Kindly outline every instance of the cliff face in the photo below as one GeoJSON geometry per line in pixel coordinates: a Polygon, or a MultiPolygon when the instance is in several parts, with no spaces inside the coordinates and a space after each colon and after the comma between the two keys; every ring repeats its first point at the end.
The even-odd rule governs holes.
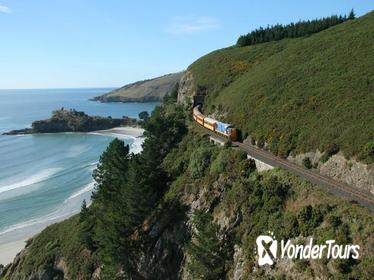
{"type": "Polygon", "coordinates": [[[149,80],[141,81],[126,85],[120,88],[108,93],[101,96],[96,97],[92,100],[103,102],[161,102],[165,96],[170,94],[177,84],[184,73],[184,72],[177,73],[166,75],[149,80]]]}
{"type": "Polygon", "coordinates": [[[196,94],[194,89],[195,87],[194,82],[193,75],[191,71],[186,71],[179,81],[179,86],[177,100],[178,104],[187,105],[192,104],[193,100],[193,96],[196,94]]]}

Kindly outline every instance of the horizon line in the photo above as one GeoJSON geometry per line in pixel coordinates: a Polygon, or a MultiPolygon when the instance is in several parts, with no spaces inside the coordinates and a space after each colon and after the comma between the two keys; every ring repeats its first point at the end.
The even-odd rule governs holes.
{"type": "Polygon", "coordinates": [[[26,88],[0,88],[0,91],[13,90],[50,90],[75,89],[103,89],[114,88],[118,88],[122,86],[90,86],[84,87],[86,86],[82,86],[80,87],[44,87],[26,88]]]}

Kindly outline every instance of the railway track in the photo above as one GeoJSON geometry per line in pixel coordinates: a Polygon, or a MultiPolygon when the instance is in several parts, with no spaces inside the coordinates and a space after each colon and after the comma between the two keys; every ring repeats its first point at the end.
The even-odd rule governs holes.
{"type": "MultiPolygon", "coordinates": [[[[287,160],[276,156],[268,152],[251,145],[238,142],[233,142],[233,145],[237,147],[251,156],[263,162],[273,166],[285,169],[296,175],[325,188],[332,193],[338,195],[367,207],[372,211],[374,211],[374,197],[371,193],[360,190],[346,184],[333,179],[332,178],[312,170],[309,170],[287,160]]],[[[226,139],[207,129],[201,126],[198,126],[208,134],[214,137],[225,141],[226,139]]]]}

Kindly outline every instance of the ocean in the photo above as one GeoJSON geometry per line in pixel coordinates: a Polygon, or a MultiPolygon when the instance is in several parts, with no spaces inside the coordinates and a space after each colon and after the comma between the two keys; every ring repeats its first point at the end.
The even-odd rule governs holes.
{"type": "MultiPolygon", "coordinates": [[[[0,135],[0,245],[18,240],[25,239],[40,231],[48,225],[66,218],[78,212],[84,199],[89,201],[94,185],[92,173],[102,153],[114,137],[120,137],[129,145],[132,152],[138,152],[141,148],[141,139],[137,139],[131,136],[121,135],[102,135],[94,133],[59,133],[53,134],[8,136],[0,135]]],[[[0,90],[0,133],[15,129],[29,127],[33,121],[48,118],[53,110],[63,107],[67,109],[72,108],[93,115],[120,117],[124,116],[135,117],[142,111],[152,112],[157,103],[102,103],[91,101],[89,99],[107,92],[112,89],[64,89],[20,90],[0,90]]]]}

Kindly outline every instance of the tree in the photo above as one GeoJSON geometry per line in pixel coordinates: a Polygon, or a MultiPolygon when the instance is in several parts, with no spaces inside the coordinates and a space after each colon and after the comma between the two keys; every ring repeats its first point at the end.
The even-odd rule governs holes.
{"type": "Polygon", "coordinates": [[[191,241],[187,249],[191,256],[191,262],[188,267],[194,279],[214,280],[223,278],[225,271],[225,260],[224,251],[220,243],[218,236],[218,227],[213,221],[211,214],[203,212],[202,210],[195,210],[192,220],[193,224],[196,228],[196,232],[193,236],[191,241]]]}
{"type": "Polygon", "coordinates": [[[147,111],[144,111],[140,112],[138,116],[139,116],[139,119],[143,120],[145,123],[149,118],[149,113],[147,111]]]}
{"type": "Polygon", "coordinates": [[[109,145],[105,152],[101,155],[98,166],[93,173],[93,177],[96,182],[96,187],[92,197],[97,201],[100,200],[110,200],[114,198],[125,179],[125,172],[127,169],[129,158],[129,146],[127,145],[125,146],[123,141],[115,138],[109,145]]]}
{"type": "Polygon", "coordinates": [[[307,169],[311,169],[313,167],[312,164],[312,163],[309,157],[305,157],[302,162],[305,168],[306,167],[307,169]]]}
{"type": "Polygon", "coordinates": [[[330,27],[341,23],[350,19],[354,19],[355,15],[353,9],[348,16],[339,16],[334,15],[330,17],[312,20],[304,21],[300,21],[296,23],[291,23],[287,25],[283,25],[279,24],[273,26],[269,26],[265,28],[261,27],[245,35],[240,36],[237,41],[237,46],[241,47],[256,44],[272,41],[276,41],[285,38],[293,38],[311,35],[311,34],[319,32],[330,27]]]}
{"type": "Polygon", "coordinates": [[[353,9],[352,9],[349,14],[348,17],[349,21],[350,20],[356,19],[354,18],[356,17],[353,9]]]}
{"type": "Polygon", "coordinates": [[[80,227],[81,225],[80,231],[82,243],[86,245],[88,249],[92,250],[95,249],[95,245],[93,239],[95,222],[95,218],[92,214],[87,206],[86,201],[84,199],[81,207],[80,218],[80,227]]]}
{"type": "MultiPolygon", "coordinates": [[[[158,202],[165,190],[169,179],[161,164],[164,158],[181,139],[186,131],[184,111],[179,107],[164,104],[164,106],[156,108],[148,120],[148,112],[142,112],[139,116],[148,121],[144,124],[146,138],[143,144],[143,150],[141,154],[129,154],[129,146],[119,139],[113,140],[101,157],[98,165],[93,174],[96,184],[92,199],[92,204],[88,209],[85,202],[82,206],[82,233],[92,232],[92,242],[96,247],[100,261],[104,264],[103,273],[103,279],[117,279],[118,271],[122,271],[130,280],[137,264],[139,240],[133,238],[135,233],[158,202]],[[94,223],[90,223],[92,216],[94,223]]],[[[87,236],[83,234],[82,238],[86,240],[87,236]]]]}
{"type": "Polygon", "coordinates": [[[131,158],[129,154],[129,146],[124,144],[123,140],[114,139],[100,158],[99,163],[93,174],[96,183],[96,187],[92,197],[93,202],[91,207],[96,219],[94,235],[94,240],[97,245],[100,258],[110,272],[112,267],[120,263],[127,267],[131,261],[131,255],[129,254],[124,258],[122,254],[123,250],[129,250],[131,243],[128,238],[132,232],[131,224],[126,197],[126,176],[129,164],[131,158]]]}

